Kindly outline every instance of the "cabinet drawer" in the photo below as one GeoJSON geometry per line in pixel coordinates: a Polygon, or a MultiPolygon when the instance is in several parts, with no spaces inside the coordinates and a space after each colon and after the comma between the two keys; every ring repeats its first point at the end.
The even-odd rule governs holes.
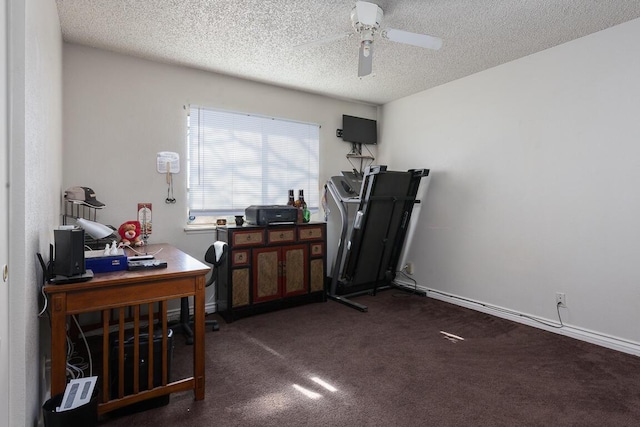
{"type": "Polygon", "coordinates": [[[278,230],[268,230],[268,243],[280,243],[295,242],[295,233],[294,229],[282,229],[278,230]]]}
{"type": "Polygon", "coordinates": [[[309,227],[303,227],[299,228],[299,240],[318,240],[323,238],[323,227],[319,226],[315,227],[311,226],[309,227]]]}
{"type": "Polygon", "coordinates": [[[232,266],[238,266],[247,265],[249,262],[249,250],[234,250],[232,256],[232,266]]]}
{"type": "Polygon", "coordinates": [[[251,231],[235,232],[233,235],[233,247],[238,246],[259,245],[264,244],[264,235],[262,230],[254,230],[256,231],[251,231]]]}
{"type": "Polygon", "coordinates": [[[310,248],[311,256],[316,257],[321,256],[325,253],[323,249],[324,245],[323,243],[314,243],[310,245],[310,248]]]}

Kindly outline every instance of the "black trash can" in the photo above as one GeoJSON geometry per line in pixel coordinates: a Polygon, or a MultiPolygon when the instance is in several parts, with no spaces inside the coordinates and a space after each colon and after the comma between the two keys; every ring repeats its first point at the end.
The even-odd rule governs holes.
{"type": "Polygon", "coordinates": [[[67,411],[57,412],[55,410],[62,402],[64,394],[59,394],[46,401],[43,406],[44,427],[93,427],[98,425],[98,395],[94,390],[94,394],[89,402],[76,408],[67,411]]]}

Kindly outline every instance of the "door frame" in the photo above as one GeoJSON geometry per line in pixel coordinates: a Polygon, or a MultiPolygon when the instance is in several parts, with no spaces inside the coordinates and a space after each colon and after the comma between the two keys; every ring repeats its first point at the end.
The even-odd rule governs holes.
{"type": "Polygon", "coordinates": [[[9,318],[8,311],[10,306],[8,300],[9,289],[8,266],[9,229],[8,220],[9,215],[8,194],[8,178],[9,134],[8,125],[9,121],[8,101],[9,97],[8,90],[8,15],[7,2],[3,2],[0,6],[0,146],[0,425],[9,425],[9,401],[10,397],[9,390],[10,381],[9,376],[10,371],[9,356],[9,331],[8,324],[9,318]]]}

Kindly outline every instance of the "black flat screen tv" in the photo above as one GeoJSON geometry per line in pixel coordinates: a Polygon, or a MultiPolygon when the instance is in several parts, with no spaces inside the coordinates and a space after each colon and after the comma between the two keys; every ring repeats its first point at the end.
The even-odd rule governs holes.
{"type": "Polygon", "coordinates": [[[343,115],[342,134],[342,139],[348,142],[362,144],[377,144],[377,124],[376,120],[361,118],[347,115],[343,115]]]}

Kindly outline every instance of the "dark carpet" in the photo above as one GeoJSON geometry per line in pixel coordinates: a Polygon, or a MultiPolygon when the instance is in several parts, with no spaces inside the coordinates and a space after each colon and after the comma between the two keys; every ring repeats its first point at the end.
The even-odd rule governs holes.
{"type": "MultiPolygon", "coordinates": [[[[394,290],[385,290],[374,296],[361,296],[353,299],[369,307],[369,312],[363,313],[336,302],[317,303],[251,317],[228,324],[221,321],[219,332],[206,332],[206,400],[195,402],[191,392],[172,394],[169,405],[120,417],[104,417],[100,425],[118,426],[349,426],[640,426],[640,358],[604,348],[439,301],[394,290]],[[336,389],[332,392],[312,379],[318,378],[336,389]]],[[[182,336],[176,335],[172,379],[190,374],[191,348],[184,346],[182,336]]]]}

